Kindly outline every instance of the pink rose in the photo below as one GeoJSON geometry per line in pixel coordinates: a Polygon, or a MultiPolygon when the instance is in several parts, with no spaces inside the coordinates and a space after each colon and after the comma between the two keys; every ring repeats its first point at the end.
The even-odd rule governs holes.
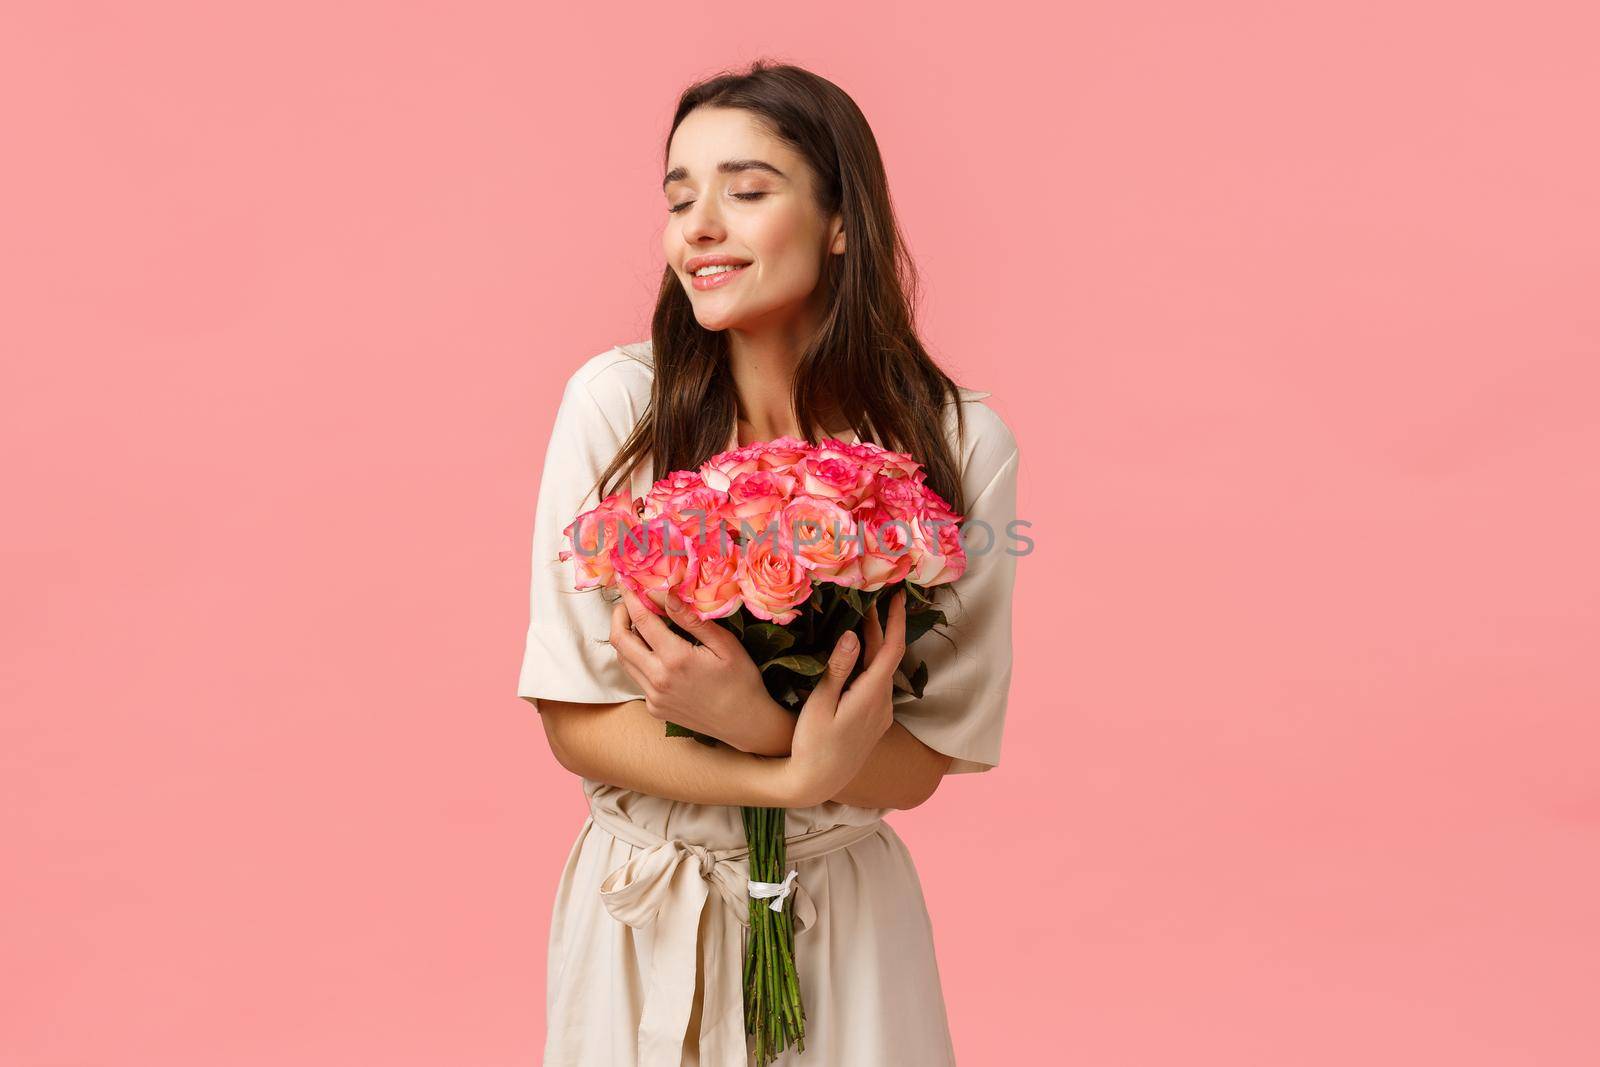
{"type": "Polygon", "coordinates": [[[557,552],[562,561],[577,559],[575,589],[582,590],[611,585],[615,581],[612,551],[625,532],[637,524],[637,502],[626,492],[619,490],[606,498],[595,508],[580,515],[562,531],[568,547],[557,552]]]}
{"type": "Polygon", "coordinates": [[[923,465],[914,460],[909,454],[903,452],[884,450],[877,456],[877,468],[880,478],[901,478],[920,484],[926,476],[923,465]]]}
{"type": "Polygon", "coordinates": [[[761,470],[762,447],[759,443],[718,453],[701,465],[698,472],[704,483],[711,488],[726,491],[739,476],[761,470]]]}
{"type": "Polygon", "coordinates": [[[861,575],[858,558],[864,550],[856,523],[849,511],[832,500],[802,495],[794,498],[783,508],[780,519],[783,542],[799,563],[811,571],[813,580],[825,580],[848,586],[859,586],[861,575]]]}
{"type": "Polygon", "coordinates": [[[792,475],[773,471],[759,470],[739,475],[729,487],[728,494],[730,503],[728,521],[730,526],[741,539],[754,539],[771,525],[775,527],[780,520],[782,509],[794,493],[797,482],[792,475]]]}
{"type": "Polygon", "coordinates": [[[915,562],[916,542],[916,521],[897,517],[881,509],[870,508],[856,514],[856,520],[863,534],[864,548],[856,564],[860,574],[860,590],[869,592],[900,581],[909,574],[915,562]]]}
{"type": "Polygon", "coordinates": [[[872,466],[848,452],[848,447],[825,446],[818,449],[794,466],[793,472],[799,480],[799,491],[807,495],[834,500],[847,509],[853,509],[871,499],[875,478],[872,466]]]}
{"type": "Polygon", "coordinates": [[[857,442],[853,443],[835,442],[830,439],[829,446],[858,460],[872,471],[879,480],[887,478],[904,478],[914,482],[921,482],[926,476],[923,465],[917,462],[907,453],[889,450],[873,442],[857,442]]]}
{"type": "Polygon", "coordinates": [[[955,581],[966,571],[967,561],[958,523],[942,517],[930,517],[918,521],[915,526],[915,541],[918,549],[910,580],[924,588],[955,581]]]}
{"type": "Polygon", "coordinates": [[[621,538],[612,553],[617,580],[635,593],[658,615],[664,615],[667,590],[681,584],[687,572],[688,558],[688,540],[671,518],[664,516],[656,516],[640,523],[621,538]]]}
{"type": "Polygon", "coordinates": [[[680,470],[655,482],[647,492],[643,502],[642,518],[653,518],[660,514],[667,501],[677,494],[706,486],[698,472],[680,470]]]}
{"type": "Polygon", "coordinates": [[[745,606],[757,617],[779,624],[788,624],[800,614],[797,608],[809,599],[813,592],[809,572],[774,537],[753,540],[743,551],[738,580],[745,606]]]}
{"type": "Polygon", "coordinates": [[[743,603],[739,579],[742,548],[730,540],[725,547],[715,542],[701,543],[691,539],[687,541],[689,555],[685,578],[675,590],[691,612],[704,620],[719,618],[735,613],[743,603]]]}
{"type": "Polygon", "coordinates": [[[736,540],[727,525],[732,512],[732,504],[727,493],[703,485],[699,485],[668,497],[662,502],[658,515],[670,518],[689,540],[701,543],[717,543],[725,548],[736,540]]]}
{"type": "Polygon", "coordinates": [[[759,442],[749,447],[759,449],[760,469],[783,473],[789,472],[813,452],[812,445],[800,439],[792,436],[785,436],[766,442],[759,442]]]}
{"type": "Polygon", "coordinates": [[[928,494],[923,485],[908,478],[909,477],[879,477],[875,487],[875,505],[895,518],[913,520],[927,514],[928,494]]]}
{"type": "Polygon", "coordinates": [[[925,497],[924,514],[928,516],[937,517],[955,521],[961,520],[963,516],[956,514],[950,507],[949,503],[930,487],[923,482],[920,486],[925,497]]]}

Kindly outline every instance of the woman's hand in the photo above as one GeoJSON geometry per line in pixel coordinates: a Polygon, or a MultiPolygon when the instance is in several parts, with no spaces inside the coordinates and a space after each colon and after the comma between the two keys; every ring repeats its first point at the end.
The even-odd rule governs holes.
{"type": "Polygon", "coordinates": [[[805,807],[827,802],[854,779],[878,742],[893,724],[893,677],[905,652],[905,592],[902,588],[891,601],[887,632],[880,628],[875,602],[865,620],[867,666],[847,689],[843,689],[858,654],[856,635],[847,630],[830,654],[827,669],[802,708],[795,730],[787,767],[791,806],[805,807]]]}
{"type": "Polygon", "coordinates": [[[763,702],[784,711],[766,690],[758,667],[735,635],[713,621],[700,620],[669,590],[666,595],[670,619],[702,643],[697,646],[677,635],[627,587],[622,585],[623,601],[613,608],[610,642],[617,650],[623,667],[645,694],[646,708],[654,717],[717,738],[744,750],[750,749],[749,728],[757,721],[756,712],[763,702]]]}

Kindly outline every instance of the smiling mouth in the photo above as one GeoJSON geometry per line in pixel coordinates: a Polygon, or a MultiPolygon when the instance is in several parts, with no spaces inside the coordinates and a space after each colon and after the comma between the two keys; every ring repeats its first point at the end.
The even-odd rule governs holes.
{"type": "Polygon", "coordinates": [[[707,290],[725,285],[746,271],[749,264],[735,266],[733,269],[719,269],[708,274],[691,274],[691,284],[695,290],[707,290]]]}

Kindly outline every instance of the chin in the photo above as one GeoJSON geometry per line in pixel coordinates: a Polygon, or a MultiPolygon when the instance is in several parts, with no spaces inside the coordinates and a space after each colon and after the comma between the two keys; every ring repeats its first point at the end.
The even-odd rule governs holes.
{"type": "Polygon", "coordinates": [[[709,331],[718,332],[742,326],[749,319],[748,315],[726,309],[718,310],[697,308],[695,311],[696,319],[700,326],[709,331]]]}
{"type": "Polygon", "coordinates": [[[709,317],[697,315],[696,319],[701,328],[711,332],[721,332],[738,324],[730,318],[725,316],[715,316],[709,317]]]}
{"type": "Polygon", "coordinates": [[[719,332],[731,329],[752,330],[762,330],[781,320],[791,313],[788,305],[782,303],[752,307],[746,301],[735,308],[714,309],[695,307],[695,316],[701,327],[709,331],[719,332]]]}

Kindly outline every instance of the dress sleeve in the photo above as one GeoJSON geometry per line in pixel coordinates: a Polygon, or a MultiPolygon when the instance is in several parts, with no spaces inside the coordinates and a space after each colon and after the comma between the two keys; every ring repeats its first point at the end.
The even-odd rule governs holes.
{"type": "Polygon", "coordinates": [[[575,590],[575,565],[557,557],[564,544],[563,529],[579,514],[599,504],[592,486],[621,446],[621,440],[580,372],[568,380],[554,422],[537,495],[532,544],[530,617],[517,694],[536,703],[538,698],[575,702],[610,703],[643,698],[608,640],[613,596],[600,589],[575,590]]]}
{"type": "Polygon", "coordinates": [[[923,661],[929,672],[921,699],[896,689],[894,718],[927,746],[953,758],[948,773],[983,772],[998,765],[1012,669],[1012,600],[1017,558],[1029,542],[1010,526],[1016,517],[1019,452],[1011,438],[1009,454],[967,506],[963,538],[968,560],[965,573],[947,587],[938,587],[935,599],[949,622],[920,637],[907,651],[904,668],[908,676],[923,661]]]}

